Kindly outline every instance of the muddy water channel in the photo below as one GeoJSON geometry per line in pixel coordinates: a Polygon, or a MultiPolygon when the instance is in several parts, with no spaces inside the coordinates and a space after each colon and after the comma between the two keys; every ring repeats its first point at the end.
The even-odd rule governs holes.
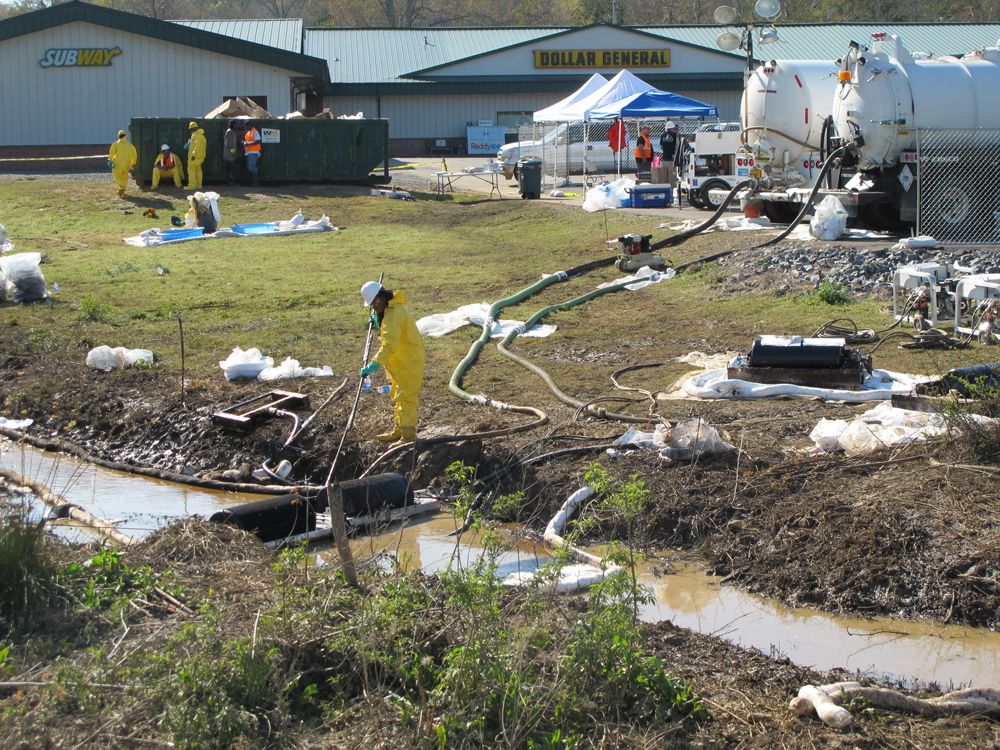
{"type": "MultiPolygon", "coordinates": [[[[652,591],[654,602],[643,607],[642,618],[650,622],[669,620],[677,625],[791,659],[794,663],[823,670],[839,667],[909,681],[936,682],[945,688],[970,685],[1000,689],[1000,634],[986,630],[883,618],[871,620],[837,616],[806,609],[794,609],[740,591],[702,573],[696,564],[667,552],[659,560],[643,563],[639,580],[652,591]]],[[[197,514],[206,517],[220,508],[262,497],[214,492],[108,470],[71,459],[0,441],[0,466],[43,484],[99,517],[120,522],[117,528],[139,538],[174,520],[197,514]]],[[[450,565],[466,565],[482,552],[475,538],[465,534],[460,545],[449,535],[457,523],[448,512],[415,519],[384,533],[355,539],[352,546],[358,560],[388,553],[399,559],[404,567],[437,573],[450,565]]],[[[519,570],[532,570],[548,560],[546,548],[531,542],[517,541],[500,560],[501,576],[519,570]]],[[[324,561],[334,562],[337,554],[330,548],[320,547],[317,554],[324,561]]],[[[81,532],[59,527],[62,535],[78,539],[81,532]]]]}

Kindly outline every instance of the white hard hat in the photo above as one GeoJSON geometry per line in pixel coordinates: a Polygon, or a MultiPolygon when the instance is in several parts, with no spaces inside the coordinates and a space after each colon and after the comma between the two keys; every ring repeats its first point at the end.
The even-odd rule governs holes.
{"type": "Polygon", "coordinates": [[[368,281],[362,285],[360,292],[363,298],[365,306],[370,306],[383,287],[379,282],[373,281],[368,281]]]}
{"type": "Polygon", "coordinates": [[[166,151],[170,150],[170,146],[167,144],[162,144],[160,150],[162,151],[166,151]]]}
{"type": "Polygon", "coordinates": [[[671,129],[676,127],[675,123],[673,121],[669,120],[665,123],[665,128],[667,129],[671,129]]]}

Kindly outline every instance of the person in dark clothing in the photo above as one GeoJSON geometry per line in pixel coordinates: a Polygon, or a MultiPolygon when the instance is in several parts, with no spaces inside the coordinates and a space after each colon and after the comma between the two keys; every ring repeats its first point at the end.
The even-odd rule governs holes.
{"type": "Polygon", "coordinates": [[[238,120],[230,120],[228,128],[225,133],[224,142],[223,161],[227,179],[227,183],[231,186],[236,183],[237,173],[244,159],[243,140],[243,124],[238,120]]]}
{"type": "Polygon", "coordinates": [[[671,185],[674,195],[677,195],[678,187],[678,167],[683,163],[686,147],[685,139],[679,134],[679,130],[674,122],[668,120],[665,124],[665,133],[660,137],[661,164],[666,170],[667,182],[671,185]]]}

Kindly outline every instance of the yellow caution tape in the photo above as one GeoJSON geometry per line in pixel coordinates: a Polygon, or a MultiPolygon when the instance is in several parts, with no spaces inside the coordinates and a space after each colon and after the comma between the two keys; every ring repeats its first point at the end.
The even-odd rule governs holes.
{"type": "Polygon", "coordinates": [[[392,166],[388,167],[389,170],[409,169],[421,166],[427,166],[424,164],[402,164],[404,165],[392,166]]]}
{"type": "Polygon", "coordinates": [[[0,162],[27,162],[40,161],[73,160],[100,159],[99,158],[107,159],[107,154],[99,154],[88,156],[61,156],[39,157],[7,158],[0,158],[0,162]]]}

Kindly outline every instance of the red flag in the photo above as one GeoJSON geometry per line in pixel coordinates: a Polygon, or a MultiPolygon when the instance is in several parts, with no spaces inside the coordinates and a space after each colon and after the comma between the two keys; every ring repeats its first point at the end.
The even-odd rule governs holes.
{"type": "Polygon", "coordinates": [[[609,145],[613,152],[616,153],[626,146],[626,129],[622,120],[616,120],[608,130],[608,135],[609,145]]]}

